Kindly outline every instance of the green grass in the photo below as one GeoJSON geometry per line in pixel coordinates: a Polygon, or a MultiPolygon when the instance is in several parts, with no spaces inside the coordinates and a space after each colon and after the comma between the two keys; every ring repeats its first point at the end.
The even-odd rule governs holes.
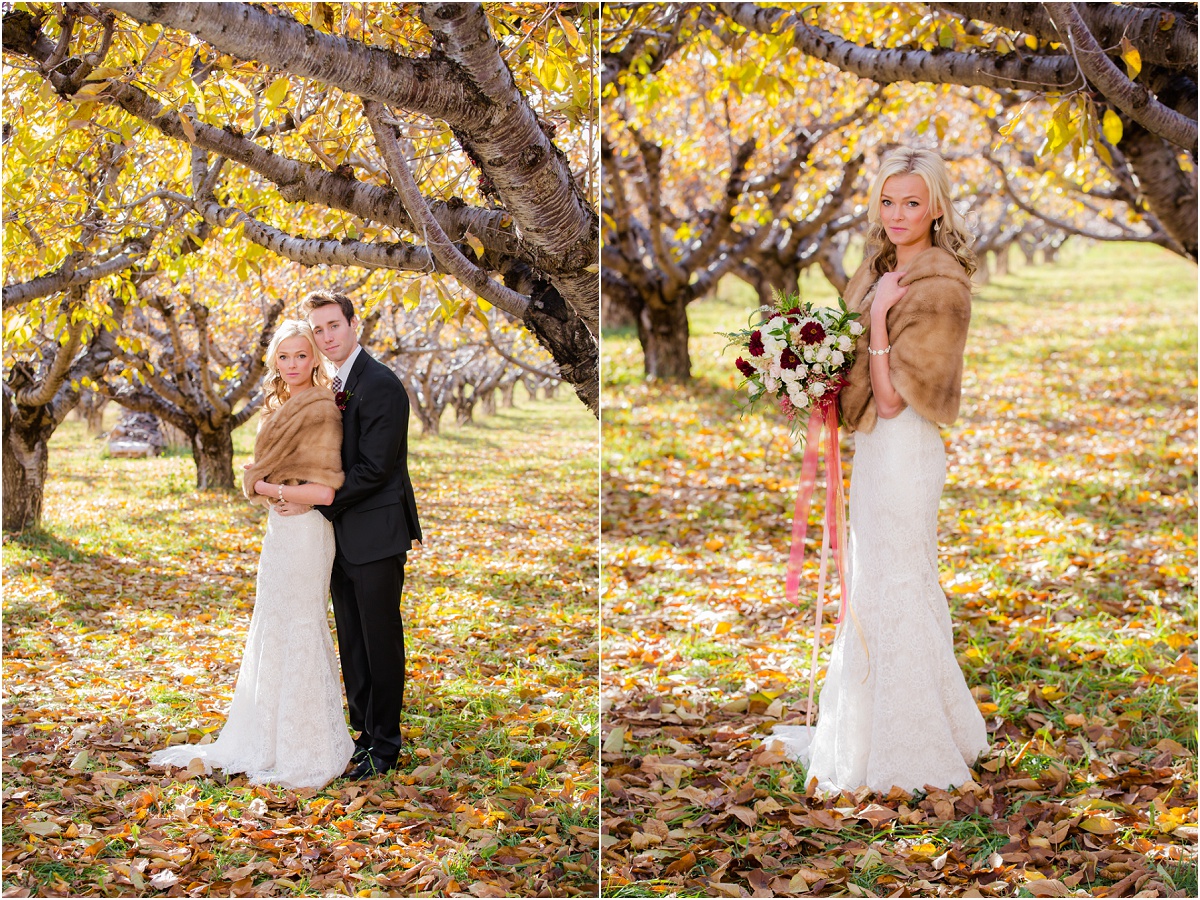
{"type": "MultiPolygon", "coordinates": [[[[955,622],[956,653],[993,731],[993,748],[1018,764],[999,771],[1013,780],[1066,778],[1058,803],[1096,791],[1092,761],[1137,773],[1161,758],[1164,739],[1192,753],[1174,757],[1159,787],[1172,807],[1195,808],[1186,786],[1195,781],[1196,625],[1196,268],[1158,248],[1138,245],[1068,246],[1056,266],[1021,267],[981,288],[974,300],[960,419],[944,431],[950,466],[939,519],[941,577],[955,622]]],[[[685,385],[645,382],[636,336],[628,330],[604,334],[603,558],[602,587],[609,722],[628,728],[633,740],[609,769],[667,752],[690,760],[680,790],[716,778],[794,804],[802,772],[779,766],[746,769],[746,761],[774,718],[748,701],[756,691],[777,692],[784,721],[803,722],[816,565],[806,565],[799,610],[785,605],[782,586],[800,458],[779,416],[736,413],[738,375],[718,333],[742,327],[759,298],[735,278],[725,278],[715,295],[689,306],[693,381],[685,385]],[[653,708],[669,700],[697,719],[684,729],[654,726],[653,708]],[[744,744],[722,736],[734,728],[747,734],[744,744]]],[[[1010,840],[987,816],[975,814],[958,821],[821,835],[833,851],[850,841],[925,841],[983,859],[1010,840]]],[[[693,884],[690,878],[657,879],[678,846],[661,844],[665,862],[630,864],[637,854],[621,839],[604,856],[610,891],[693,884]]],[[[1138,816],[1109,838],[1194,853],[1186,839],[1154,829],[1143,799],[1138,816]]],[[[749,829],[729,819],[699,839],[741,856],[749,829]]],[[[654,799],[618,800],[610,794],[609,808],[637,828],[654,799]]],[[[829,304],[837,295],[819,274],[801,280],[804,298],[829,304]]],[[[1005,793],[1011,811],[1050,798],[1041,788],[1005,793]]],[[[806,560],[815,558],[820,529],[810,528],[806,560]]],[[[859,888],[889,873],[857,872],[859,888]]],[[[779,828],[760,821],[755,833],[763,839],[779,828]]],[[[852,439],[844,440],[842,459],[852,461],[852,439]]],[[[1065,846],[1083,846],[1074,831],[1065,846]]]]}

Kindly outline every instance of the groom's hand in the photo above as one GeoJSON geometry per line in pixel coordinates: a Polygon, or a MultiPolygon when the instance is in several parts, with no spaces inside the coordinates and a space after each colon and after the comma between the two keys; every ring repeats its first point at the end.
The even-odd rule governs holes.
{"type": "Polygon", "coordinates": [[[308,505],[285,501],[276,504],[276,509],[279,514],[284,516],[299,515],[310,511],[313,507],[308,505]]]}

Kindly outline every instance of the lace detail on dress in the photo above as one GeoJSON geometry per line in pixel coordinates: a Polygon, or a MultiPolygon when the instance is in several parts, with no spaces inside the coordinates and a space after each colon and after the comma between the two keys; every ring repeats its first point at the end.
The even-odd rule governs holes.
{"type": "Polygon", "coordinates": [[[819,702],[819,721],[809,736],[804,728],[777,728],[787,753],[807,763],[807,780],[815,776],[822,790],[850,790],[865,786],[883,793],[895,785],[907,790],[958,785],[971,779],[969,767],[988,747],[986,728],[955,658],[949,606],[938,581],[936,519],[946,471],[945,452],[937,427],[908,407],[892,419],[879,419],[873,432],[856,432],[850,496],[849,581],[853,618],[848,615],[837,632],[819,702]]]}
{"type": "Polygon", "coordinates": [[[354,749],[343,712],[342,689],[327,617],[330,575],[334,556],[333,525],[316,511],[286,518],[270,508],[257,579],[257,595],[235,691],[226,722],[217,740],[209,745],[179,745],[153,753],[150,764],[186,767],[194,758],[204,760],[206,773],[213,768],[246,773],[252,783],[272,783],[295,788],[319,788],[343,773],[354,749]]]}

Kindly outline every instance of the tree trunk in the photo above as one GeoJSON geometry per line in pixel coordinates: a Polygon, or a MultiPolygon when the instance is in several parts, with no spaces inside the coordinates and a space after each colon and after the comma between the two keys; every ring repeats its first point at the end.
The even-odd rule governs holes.
{"type": "Polygon", "coordinates": [[[494,416],[497,410],[496,391],[496,387],[480,392],[479,397],[480,405],[482,414],[488,416],[494,416]]]}
{"type": "Polygon", "coordinates": [[[77,406],[77,410],[86,423],[88,434],[95,438],[103,437],[104,431],[103,424],[104,412],[109,402],[107,398],[91,390],[83,392],[77,406]]]}
{"type": "Polygon", "coordinates": [[[1058,251],[1062,245],[1060,244],[1047,243],[1043,247],[1043,262],[1046,264],[1056,264],[1058,251]]]}
{"type": "Polygon", "coordinates": [[[636,325],[637,317],[635,313],[629,306],[610,294],[604,293],[601,298],[602,316],[602,326],[604,330],[625,329],[633,329],[636,325]]]}
{"type": "Polygon", "coordinates": [[[1009,273],[1009,263],[1010,245],[1006,244],[994,250],[995,262],[995,275],[999,277],[1007,276],[1009,273]]]}
{"type": "Polygon", "coordinates": [[[413,409],[416,413],[422,429],[422,434],[426,434],[436,436],[440,434],[441,409],[431,409],[420,406],[413,406],[413,409]]]}
{"type": "Polygon", "coordinates": [[[684,382],[690,381],[689,328],[685,302],[678,298],[670,300],[655,298],[646,304],[639,319],[638,332],[644,355],[644,372],[649,377],[662,380],[684,382]]]}
{"type": "Polygon", "coordinates": [[[464,426],[473,422],[473,414],[476,398],[473,391],[469,396],[465,391],[463,393],[455,396],[453,400],[453,404],[455,412],[455,421],[457,426],[464,426]]]}
{"type": "Polygon", "coordinates": [[[13,406],[11,417],[8,413],[10,405],[6,396],[5,401],[6,412],[3,431],[2,465],[3,473],[3,529],[7,532],[21,532],[27,528],[39,526],[43,508],[44,488],[48,471],[48,440],[54,429],[46,427],[47,422],[54,424],[42,407],[26,408],[13,406]]]}
{"type": "Polygon", "coordinates": [[[544,395],[547,400],[551,400],[556,398],[558,389],[562,383],[558,381],[551,381],[544,387],[544,395]]]}
{"type": "Polygon", "coordinates": [[[1026,267],[1033,267],[1036,263],[1036,258],[1037,246],[1035,242],[1031,241],[1019,240],[1018,245],[1023,255],[1026,267]]]}
{"type": "Polygon", "coordinates": [[[1178,150],[1135,123],[1126,122],[1126,133],[1119,146],[1125,154],[1152,211],[1169,235],[1177,241],[1189,259],[1196,261],[1198,224],[1197,211],[1197,183],[1195,170],[1185,171],[1180,164],[1178,150]]]}
{"type": "Polygon", "coordinates": [[[503,408],[515,408],[515,394],[516,380],[499,385],[499,389],[501,397],[501,404],[503,408]]]}
{"type": "Polygon", "coordinates": [[[198,430],[191,438],[193,457],[197,467],[197,489],[202,490],[227,490],[240,489],[234,478],[232,462],[233,456],[232,430],[227,422],[224,428],[218,430],[202,431],[198,430]]]}

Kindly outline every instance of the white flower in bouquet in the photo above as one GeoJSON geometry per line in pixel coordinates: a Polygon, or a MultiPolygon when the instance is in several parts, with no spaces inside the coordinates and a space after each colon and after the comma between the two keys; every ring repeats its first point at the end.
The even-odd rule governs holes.
{"type": "Polygon", "coordinates": [[[774,394],[778,391],[780,384],[779,380],[768,373],[763,375],[763,382],[766,389],[769,393],[774,394]]]}
{"type": "MultiPolygon", "coordinates": [[[[851,350],[852,343],[848,337],[843,335],[838,340],[837,346],[839,350],[844,352],[851,350]]],[[[852,323],[853,327],[856,323],[852,323]]]]}
{"type": "Polygon", "coordinates": [[[768,329],[762,329],[762,343],[766,355],[777,358],[786,346],[786,342],[775,335],[769,333],[768,329]]]}
{"type": "Polygon", "coordinates": [[[823,346],[816,352],[816,360],[823,363],[830,359],[830,351],[827,347],[823,346]]]}
{"type": "Polygon", "coordinates": [[[825,367],[821,364],[816,362],[811,368],[811,372],[814,374],[825,374],[825,367]]]}
{"type": "Polygon", "coordinates": [[[808,395],[802,390],[797,390],[795,394],[789,393],[789,398],[796,409],[804,409],[808,407],[809,403],[808,395]]]}
{"type": "Polygon", "coordinates": [[[801,377],[801,373],[794,369],[782,369],[779,376],[790,391],[791,385],[795,384],[801,377]]]}
{"type": "Polygon", "coordinates": [[[806,362],[811,363],[816,361],[816,350],[811,346],[806,346],[803,351],[803,356],[806,362]]]}
{"type": "Polygon", "coordinates": [[[821,382],[814,382],[809,388],[808,392],[815,398],[820,398],[826,391],[826,385],[821,382]]]}
{"type": "Polygon", "coordinates": [[[787,396],[794,406],[800,407],[802,403],[807,403],[807,398],[803,386],[796,381],[787,383],[787,396]]]}
{"type": "Polygon", "coordinates": [[[775,379],[781,379],[783,370],[780,364],[780,359],[777,357],[771,360],[767,370],[768,374],[775,379]]]}
{"type": "Polygon", "coordinates": [[[781,316],[774,315],[767,323],[764,329],[765,332],[771,332],[784,329],[785,321],[781,316]]]}
{"type": "Polygon", "coordinates": [[[863,326],[857,321],[852,321],[849,326],[849,330],[854,336],[860,335],[863,331],[863,326]]]}
{"type": "Polygon", "coordinates": [[[843,353],[839,350],[832,350],[830,357],[832,366],[836,368],[841,366],[844,362],[845,358],[843,353]]]}

